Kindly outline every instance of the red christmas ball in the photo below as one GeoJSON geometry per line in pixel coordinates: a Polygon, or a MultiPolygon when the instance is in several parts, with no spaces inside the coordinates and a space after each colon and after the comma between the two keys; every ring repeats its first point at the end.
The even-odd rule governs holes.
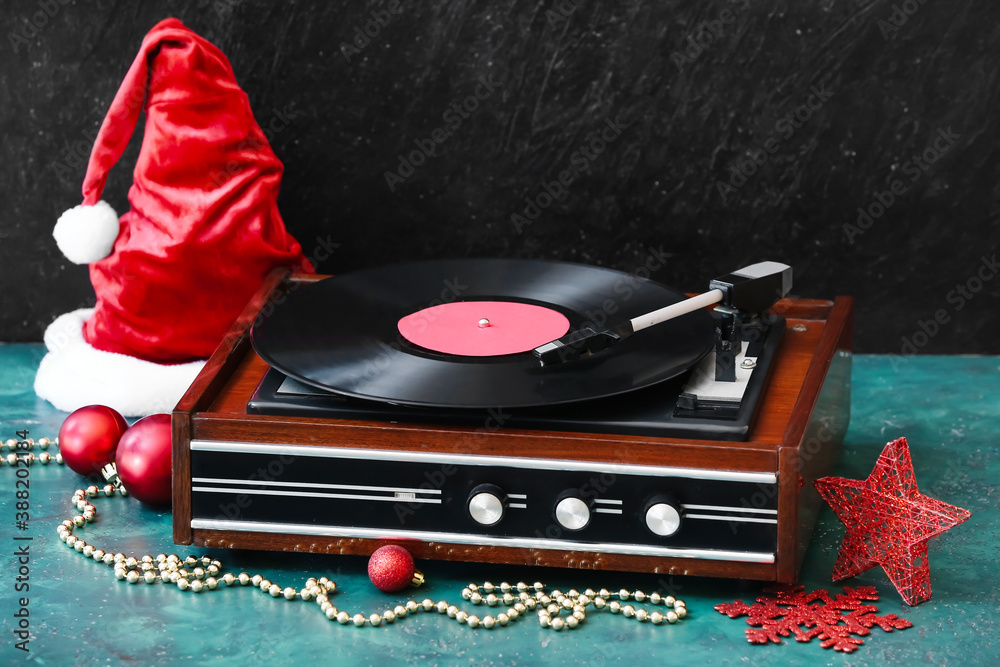
{"type": "Polygon", "coordinates": [[[116,449],[123,434],[128,427],[126,420],[114,409],[101,405],[91,405],[79,409],[70,414],[63,423],[59,432],[59,447],[65,464],[81,475],[99,474],[103,467],[116,460],[116,449]]]}
{"type": "Polygon", "coordinates": [[[411,585],[419,585],[423,580],[423,575],[415,569],[414,561],[410,553],[402,547],[395,545],[386,545],[375,551],[370,558],[368,566],[368,571],[370,579],[377,588],[384,592],[393,592],[401,590],[411,585]]]}
{"type": "Polygon", "coordinates": [[[171,438],[171,416],[167,414],[155,414],[141,419],[131,426],[121,438],[118,446],[116,463],[119,477],[130,495],[146,504],[162,506],[170,504],[172,495],[171,484],[172,455],[171,438]]]}

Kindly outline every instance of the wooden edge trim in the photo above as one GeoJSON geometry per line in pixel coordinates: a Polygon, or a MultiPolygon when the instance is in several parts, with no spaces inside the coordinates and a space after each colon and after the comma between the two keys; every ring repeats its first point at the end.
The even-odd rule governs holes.
{"type": "Polygon", "coordinates": [[[831,363],[838,348],[850,348],[852,340],[850,328],[853,323],[853,297],[837,297],[832,308],[823,333],[814,353],[805,377],[782,441],[785,446],[797,447],[802,438],[831,363]]]}
{"type": "Polygon", "coordinates": [[[315,274],[293,273],[288,276],[288,282],[299,283],[312,283],[321,281],[331,277],[331,274],[315,274]]]}
{"type": "Polygon", "coordinates": [[[778,583],[796,583],[798,568],[799,494],[799,448],[831,363],[838,349],[851,349],[853,340],[853,299],[849,297],[836,297],[830,315],[809,367],[778,452],[779,464],[779,527],[776,571],[778,583]]]}
{"type": "Polygon", "coordinates": [[[191,494],[190,438],[191,430],[191,414],[175,411],[171,417],[172,440],[172,507],[173,541],[177,544],[191,544],[193,539],[191,524],[192,517],[191,494]]]}
{"type": "MultiPolygon", "coordinates": [[[[565,567],[584,570],[630,571],[663,576],[702,576],[774,581],[774,565],[770,563],[757,563],[599,553],[583,551],[565,551],[529,548],[471,545],[390,538],[378,539],[291,535],[276,533],[255,533],[198,529],[194,533],[194,546],[209,548],[268,550],[366,556],[388,543],[403,546],[417,559],[473,562],[522,566],[565,567]]],[[[669,590],[675,584],[661,579],[660,587],[669,590]]]]}
{"type": "Polygon", "coordinates": [[[797,447],[781,447],[778,451],[778,477],[779,481],[778,502],[779,513],[778,520],[778,540],[775,566],[776,582],[786,584],[795,584],[797,577],[797,556],[800,520],[798,503],[799,495],[798,453],[797,447]]]}

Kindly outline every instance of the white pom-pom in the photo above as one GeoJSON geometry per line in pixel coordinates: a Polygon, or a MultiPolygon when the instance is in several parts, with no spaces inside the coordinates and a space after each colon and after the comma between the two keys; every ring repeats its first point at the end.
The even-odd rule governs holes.
{"type": "Polygon", "coordinates": [[[71,261],[77,264],[89,264],[100,260],[109,255],[119,232],[119,222],[118,215],[108,203],[102,200],[93,206],[79,205],[63,213],[58,220],[53,231],[53,236],[61,252],[71,261]]]}

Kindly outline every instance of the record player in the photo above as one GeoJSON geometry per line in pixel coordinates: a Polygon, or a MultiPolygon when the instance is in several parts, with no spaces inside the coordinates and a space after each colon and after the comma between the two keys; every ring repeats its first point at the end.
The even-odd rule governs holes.
{"type": "Polygon", "coordinates": [[[811,483],[830,472],[849,420],[852,300],[844,296],[831,301],[787,298],[792,269],[770,261],[711,280],[708,291],[692,298],[635,275],[569,263],[494,259],[407,263],[327,277],[272,272],[173,412],[173,541],[207,547],[367,555],[386,543],[401,544],[418,558],[728,577],[793,583],[821,502],[811,483]]]}

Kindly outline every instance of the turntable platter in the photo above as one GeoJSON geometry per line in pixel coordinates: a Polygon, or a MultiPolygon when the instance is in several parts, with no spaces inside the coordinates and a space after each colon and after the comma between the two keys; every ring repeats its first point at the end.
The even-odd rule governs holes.
{"type": "Polygon", "coordinates": [[[348,273],[292,290],[269,316],[259,318],[250,332],[254,348],[266,362],[299,382],[347,396],[401,405],[459,408],[523,407],[564,404],[621,394],[661,382],[684,372],[704,356],[713,345],[713,317],[703,309],[639,333],[602,352],[564,364],[541,367],[529,348],[583,326],[602,327],[684,300],[684,295],[657,283],[617,271],[569,263],[510,259],[462,259],[401,264],[348,273]],[[528,329],[503,338],[501,326],[528,329]]]}

